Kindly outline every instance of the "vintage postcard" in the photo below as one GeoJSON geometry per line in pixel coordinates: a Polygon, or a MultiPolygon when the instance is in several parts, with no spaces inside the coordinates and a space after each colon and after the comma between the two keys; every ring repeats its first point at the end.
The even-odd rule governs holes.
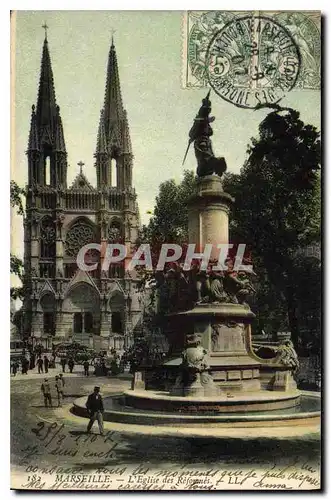
{"type": "Polygon", "coordinates": [[[316,11],[21,11],[11,14],[11,264],[10,376],[11,380],[11,488],[16,490],[223,491],[312,491],[321,489],[321,199],[321,13],[316,11]]]}

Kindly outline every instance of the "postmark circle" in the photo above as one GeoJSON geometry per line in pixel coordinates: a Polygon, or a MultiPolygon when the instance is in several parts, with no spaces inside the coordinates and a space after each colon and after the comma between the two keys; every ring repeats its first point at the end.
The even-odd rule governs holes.
{"type": "Polygon", "coordinates": [[[207,79],[210,85],[219,96],[239,107],[254,109],[259,104],[273,104],[279,102],[295,85],[301,68],[301,59],[299,50],[291,34],[282,25],[270,18],[262,16],[245,16],[230,21],[211,38],[206,54],[207,79]]]}

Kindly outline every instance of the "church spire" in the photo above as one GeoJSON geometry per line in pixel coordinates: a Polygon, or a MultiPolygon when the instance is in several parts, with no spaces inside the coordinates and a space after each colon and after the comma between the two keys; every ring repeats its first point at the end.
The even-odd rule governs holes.
{"type": "Polygon", "coordinates": [[[123,116],[123,108],[119,76],[117,58],[113,37],[109,53],[107,71],[106,86],[104,104],[104,116],[106,137],[111,140],[115,136],[117,135],[119,123],[123,116]]]}
{"type": "Polygon", "coordinates": [[[102,109],[100,114],[99,129],[98,128],[97,144],[95,156],[102,154],[106,154],[108,153],[107,148],[107,144],[105,128],[104,119],[104,110],[102,109]]]}
{"type": "Polygon", "coordinates": [[[35,109],[35,105],[32,105],[31,120],[30,125],[30,129],[28,145],[28,149],[31,151],[38,151],[39,149],[38,131],[37,126],[36,116],[35,109]]]}
{"type": "Polygon", "coordinates": [[[30,130],[28,148],[27,152],[29,164],[29,184],[50,185],[54,187],[59,185],[66,186],[67,164],[67,155],[62,122],[60,114],[60,109],[56,102],[54,82],[47,37],[47,27],[46,23],[42,26],[45,30],[45,36],[43,45],[39,83],[37,101],[37,105],[32,107],[30,130]]]}
{"type": "Polygon", "coordinates": [[[108,59],[104,107],[101,114],[98,132],[97,146],[95,155],[97,172],[98,185],[110,186],[112,181],[112,169],[116,169],[116,187],[121,190],[131,187],[132,181],[132,158],[131,143],[127,115],[123,105],[120,84],[119,73],[116,53],[113,36],[112,36],[108,59]],[[112,163],[112,158],[116,161],[112,163]]]}
{"type": "Polygon", "coordinates": [[[56,116],[56,101],[54,85],[53,75],[47,37],[45,36],[43,47],[38,94],[36,115],[38,127],[46,127],[51,135],[53,131],[54,124],[54,120],[56,116]]]}
{"type": "Polygon", "coordinates": [[[57,117],[56,115],[55,130],[55,150],[59,152],[66,153],[66,148],[64,138],[63,126],[62,121],[60,114],[60,107],[56,105],[57,117]]]}

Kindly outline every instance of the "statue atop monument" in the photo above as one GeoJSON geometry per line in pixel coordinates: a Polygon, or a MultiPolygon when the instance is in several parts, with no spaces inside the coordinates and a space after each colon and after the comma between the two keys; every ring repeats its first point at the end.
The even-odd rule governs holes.
{"type": "Polygon", "coordinates": [[[195,119],[192,127],[189,133],[189,142],[183,162],[184,164],[188,150],[193,141],[194,144],[195,155],[197,160],[197,173],[198,177],[202,177],[216,173],[220,178],[227,169],[225,158],[221,157],[217,158],[213,153],[212,144],[210,137],[214,134],[210,124],[215,120],[215,117],[209,116],[211,112],[210,90],[206,97],[202,100],[202,104],[195,119]]]}

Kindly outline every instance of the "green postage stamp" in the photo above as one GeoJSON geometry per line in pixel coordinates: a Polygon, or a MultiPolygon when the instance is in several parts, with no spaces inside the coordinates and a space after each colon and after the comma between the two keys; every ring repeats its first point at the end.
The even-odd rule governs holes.
{"type": "Polygon", "coordinates": [[[281,12],[259,11],[250,12],[209,11],[205,12],[189,12],[184,15],[183,30],[183,87],[188,88],[202,88],[211,86],[219,96],[238,106],[254,108],[257,104],[278,102],[286,92],[320,88],[320,66],[321,62],[320,17],[318,12],[281,12]]]}

